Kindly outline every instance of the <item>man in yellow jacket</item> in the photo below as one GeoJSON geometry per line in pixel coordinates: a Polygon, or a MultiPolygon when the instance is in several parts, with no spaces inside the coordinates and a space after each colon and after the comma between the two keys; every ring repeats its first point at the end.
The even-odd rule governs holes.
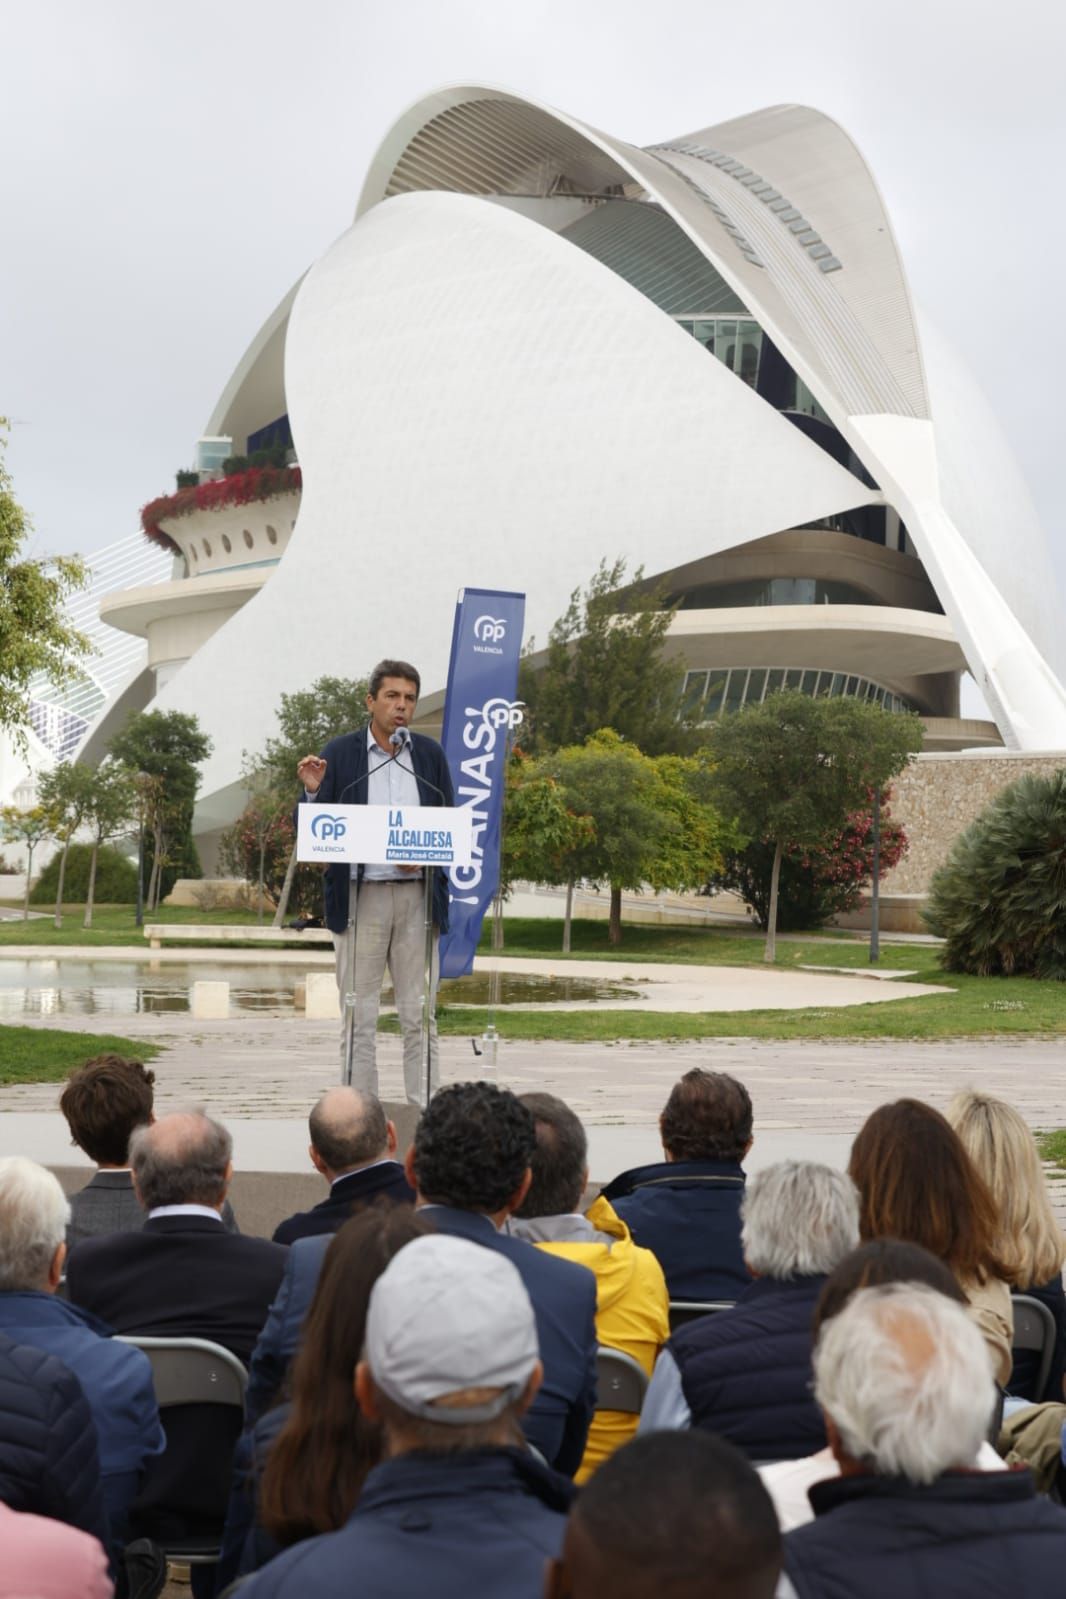
{"type": "MultiPolygon", "coordinates": [[[[587,1140],[581,1121],[563,1101],[545,1092],[520,1095],[535,1120],[536,1146],[532,1160],[532,1184],[508,1230],[545,1250],[589,1268],[597,1279],[596,1329],[599,1346],[620,1350],[635,1358],[650,1377],[659,1351],[669,1337],[668,1296],[664,1273],[652,1252],[635,1244],[625,1223],[601,1195],[584,1215],[578,1210],[588,1181],[587,1140]]],[[[598,1408],[591,1424],[586,1450],[575,1480],[583,1484],[614,1451],[635,1436],[638,1416],[598,1408]]]]}

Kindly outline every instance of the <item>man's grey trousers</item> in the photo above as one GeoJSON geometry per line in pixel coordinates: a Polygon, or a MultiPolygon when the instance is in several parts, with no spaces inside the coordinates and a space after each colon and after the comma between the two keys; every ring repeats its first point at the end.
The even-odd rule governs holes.
{"type": "MultiPolygon", "coordinates": [[[[355,940],[353,1086],[378,1096],[376,1037],[381,992],[386,966],[391,976],[402,1036],[405,1090],[408,1103],[423,1104],[425,1068],[421,1038],[422,996],[425,966],[425,893],[423,881],[363,881],[358,888],[355,940]]],[[[349,985],[351,953],[351,928],[334,937],[337,978],[342,1014],[340,1053],[343,1072],[346,1044],[345,1000],[349,985]]],[[[439,1084],[438,1040],[434,1013],[430,1025],[430,1098],[439,1084]]],[[[437,930],[433,934],[432,996],[434,1003],[439,976],[437,930]]]]}

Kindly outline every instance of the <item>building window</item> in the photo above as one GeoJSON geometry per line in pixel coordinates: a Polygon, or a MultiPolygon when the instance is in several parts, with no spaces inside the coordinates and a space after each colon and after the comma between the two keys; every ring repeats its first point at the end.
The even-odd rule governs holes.
{"type": "Polygon", "coordinates": [[[202,540],[203,551],[206,557],[210,559],[212,556],[212,549],[210,543],[207,539],[202,540]]]}
{"type": "Polygon", "coordinates": [[[227,554],[231,552],[232,548],[232,544],[228,535],[224,534],[221,541],[224,550],[227,554]]]}
{"type": "Polygon", "coordinates": [[[278,541],[278,535],[276,530],[273,526],[268,524],[266,527],[266,534],[268,541],[271,545],[276,545],[278,541]]]}
{"type": "Polygon", "coordinates": [[[801,692],[810,697],[852,697],[881,705],[895,713],[916,709],[912,703],[857,675],[807,669],[738,668],[699,670],[686,672],[681,689],[681,715],[706,723],[763,700],[781,689],[801,692]]]}
{"type": "Polygon", "coordinates": [[[243,529],[243,535],[244,543],[248,549],[252,549],[254,543],[252,535],[248,529],[243,529]]]}

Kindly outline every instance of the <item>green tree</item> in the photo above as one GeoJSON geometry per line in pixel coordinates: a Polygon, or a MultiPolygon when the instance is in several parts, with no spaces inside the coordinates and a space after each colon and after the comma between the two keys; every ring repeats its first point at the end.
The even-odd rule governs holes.
{"type": "Polygon", "coordinates": [[[91,830],[92,842],[87,893],[83,924],[87,928],[92,926],[98,860],[101,846],[126,831],[136,814],[138,799],[135,779],[128,769],[113,759],[105,759],[93,773],[88,791],[84,821],[91,830]]]}
{"type": "Polygon", "coordinates": [[[860,808],[871,790],[881,790],[921,746],[923,730],[917,715],[891,713],[878,706],[845,697],[816,699],[788,690],[719,720],[715,727],[709,750],[714,764],[710,786],[721,812],[734,818],[743,835],[773,846],[765,960],[775,960],[780,872],[785,849],[818,846],[827,836],[842,831],[849,815],[860,808]]]}
{"type": "Polygon", "coordinates": [[[140,783],[142,810],[147,831],[146,856],[150,880],[145,905],[154,910],[179,876],[194,877],[201,875],[199,861],[192,835],[192,821],[201,763],[211,753],[211,739],[202,732],[194,714],[156,711],[135,713],[111,742],[110,755],[130,771],[153,781],[140,783]]]}
{"type": "MultiPolygon", "coordinates": [[[[839,914],[857,910],[874,871],[874,816],[871,796],[862,809],[850,815],[843,829],[830,833],[815,846],[786,846],[781,861],[776,929],[781,932],[817,928],[839,914]]],[[[756,915],[760,928],[768,928],[772,869],[775,852],[773,845],[755,839],[740,848],[727,850],[722,867],[708,882],[709,892],[736,892],[756,915]]],[[[902,826],[890,818],[889,804],[891,789],[882,791],[878,829],[879,870],[883,873],[897,865],[907,851],[908,841],[902,826]]]]}
{"type": "Polygon", "coordinates": [[[536,762],[531,777],[550,776],[561,788],[567,811],[592,823],[563,858],[569,883],[580,880],[610,886],[609,943],[621,943],[621,899],[624,890],[639,891],[647,884],[656,890],[693,888],[703,883],[720,862],[722,845],[728,833],[708,797],[706,757],[649,757],[610,729],[602,729],[583,745],[565,748],[536,762]]]}
{"type": "MultiPolygon", "coordinates": [[[[282,695],[277,713],[278,733],[267,742],[261,757],[250,761],[248,771],[263,774],[263,783],[291,810],[298,799],[296,773],[297,762],[305,755],[319,751],[333,738],[363,725],[367,717],[365,702],[369,687],[368,677],[355,680],[327,675],[315,680],[308,689],[282,695]]],[[[283,883],[277,901],[273,923],[276,928],[282,926],[298,870],[318,883],[319,872],[313,867],[298,868],[294,837],[283,883]]],[[[306,882],[299,897],[305,903],[310,896],[306,882]]]]}
{"type": "Polygon", "coordinates": [[[263,902],[267,886],[267,868],[272,856],[276,855],[279,836],[284,836],[288,847],[292,828],[284,826],[292,809],[292,782],[285,791],[279,791],[269,767],[255,762],[245,755],[241,775],[249,797],[242,815],[223,839],[224,858],[229,869],[236,869],[245,880],[256,884],[257,921],[261,926],[263,918],[263,902]]]}
{"type": "Polygon", "coordinates": [[[32,524],[15,497],[13,483],[4,461],[8,422],[0,417],[0,725],[21,739],[29,725],[29,691],[32,680],[39,674],[60,685],[72,676],[78,660],[90,651],[89,640],[68,624],[64,609],[65,598],[85,585],[87,574],[83,561],[67,555],[46,560],[19,559],[32,524]]]}
{"type": "Polygon", "coordinates": [[[32,873],[33,855],[39,844],[54,836],[58,820],[54,812],[43,804],[39,803],[23,811],[14,805],[5,806],[0,813],[0,830],[5,841],[20,843],[27,851],[26,878],[23,911],[23,919],[28,921],[32,873]]]}
{"type": "Polygon", "coordinates": [[[62,762],[41,775],[38,784],[40,803],[54,816],[55,836],[63,845],[58,875],[54,919],[54,926],[59,930],[62,926],[62,910],[66,863],[73,837],[87,817],[94,774],[92,768],[79,762],[62,762]]]}
{"type": "Polygon", "coordinates": [[[523,741],[534,754],[580,744],[601,728],[612,728],[648,755],[682,750],[692,738],[680,717],[680,690],[685,666],[676,658],[665,660],[662,650],[675,610],[665,607],[663,592],[645,587],[641,567],[627,583],[625,561],[620,559],[610,563],[603,561],[585,589],[574,589],[568,608],[550,630],[546,661],[535,670],[527,653],[520,667],[519,693],[529,708],[529,733],[523,741]]]}
{"type": "Polygon", "coordinates": [[[569,953],[577,850],[595,836],[595,824],[591,816],[576,813],[569,806],[567,794],[559,780],[528,757],[515,752],[508,767],[501,845],[500,888],[505,895],[517,880],[567,887],[562,950],[569,953]]]}

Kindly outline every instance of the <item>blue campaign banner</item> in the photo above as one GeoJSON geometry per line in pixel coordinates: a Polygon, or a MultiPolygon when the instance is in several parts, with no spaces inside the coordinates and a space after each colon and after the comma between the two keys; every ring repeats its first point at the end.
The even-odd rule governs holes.
{"type": "Polygon", "coordinates": [[[458,593],[444,712],[442,741],[453,779],[456,805],[472,808],[473,865],[449,870],[449,932],[440,938],[440,976],[458,977],[471,971],[484,915],[493,900],[499,881],[499,858],[508,734],[521,720],[521,710],[515,701],[523,630],[525,594],[468,588],[458,593]]]}

